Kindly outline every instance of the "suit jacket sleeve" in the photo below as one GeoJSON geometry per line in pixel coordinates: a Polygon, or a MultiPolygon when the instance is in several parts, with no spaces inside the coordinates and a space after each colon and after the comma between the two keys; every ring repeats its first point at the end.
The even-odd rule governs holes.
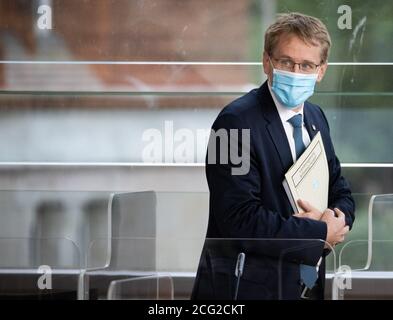
{"type": "MultiPolygon", "coordinates": [[[[211,219],[215,219],[219,229],[220,237],[233,238],[259,238],[282,239],[326,239],[327,231],[326,223],[309,219],[293,217],[285,218],[277,212],[265,207],[259,195],[265,190],[261,190],[261,176],[253,146],[253,132],[251,131],[251,141],[250,148],[244,148],[241,134],[238,135],[237,143],[228,140],[227,151],[230,155],[231,149],[237,145],[238,150],[246,150],[246,154],[242,154],[243,160],[248,161],[243,157],[249,157],[249,169],[246,174],[238,175],[233,175],[232,169],[237,166],[230,161],[226,164],[220,162],[220,144],[217,140],[216,147],[212,142],[212,134],[209,141],[208,154],[206,161],[206,172],[210,193],[211,219]],[[216,163],[209,163],[209,152],[216,152],[216,163]]],[[[229,134],[229,129],[250,129],[239,116],[229,113],[219,115],[213,126],[213,132],[224,130],[229,134]]],[[[324,245],[321,241],[319,246],[313,250],[299,251],[294,253],[297,262],[315,265],[321,256],[324,245]]],[[[275,254],[282,254],[278,250],[275,254]]]]}
{"type": "Polygon", "coordinates": [[[321,109],[320,110],[326,123],[326,127],[328,128],[328,134],[325,135],[324,143],[326,153],[328,157],[329,173],[330,173],[329,188],[328,207],[333,210],[335,208],[339,208],[345,214],[346,218],[346,223],[351,229],[355,218],[355,203],[352,197],[350,188],[349,184],[346,180],[341,174],[341,167],[340,162],[335,153],[332,141],[331,141],[328,122],[325,115],[321,109]]]}

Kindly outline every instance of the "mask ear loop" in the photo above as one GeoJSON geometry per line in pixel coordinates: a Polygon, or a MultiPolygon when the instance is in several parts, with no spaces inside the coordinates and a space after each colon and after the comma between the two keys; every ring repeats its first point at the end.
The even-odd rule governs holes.
{"type": "Polygon", "coordinates": [[[273,70],[276,69],[273,64],[271,59],[270,55],[268,56],[270,64],[273,70]]]}
{"type": "Polygon", "coordinates": [[[269,57],[268,55],[269,60],[272,70],[272,76],[270,80],[270,85],[273,85],[273,74],[275,69],[276,69],[273,64],[271,60],[270,54],[269,57]]]}
{"type": "Polygon", "coordinates": [[[318,65],[316,71],[317,79],[318,81],[319,76],[319,72],[321,65],[322,64],[318,65]]]}

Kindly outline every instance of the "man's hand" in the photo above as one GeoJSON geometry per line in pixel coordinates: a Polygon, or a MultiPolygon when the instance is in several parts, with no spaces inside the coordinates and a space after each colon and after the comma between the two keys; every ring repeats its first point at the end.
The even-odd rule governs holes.
{"type": "Polygon", "coordinates": [[[329,243],[325,245],[325,248],[329,248],[329,245],[333,247],[337,244],[343,242],[345,238],[345,235],[349,232],[349,228],[346,224],[345,219],[345,215],[342,211],[335,207],[334,211],[326,209],[320,221],[324,221],[327,225],[327,233],[326,242],[329,243]],[[336,214],[338,216],[335,216],[335,212],[336,214]]]}
{"type": "Polygon", "coordinates": [[[306,212],[298,213],[294,214],[295,217],[306,218],[323,221],[327,224],[327,233],[326,242],[325,248],[331,249],[333,247],[337,244],[343,242],[345,238],[345,235],[349,232],[349,228],[345,222],[345,215],[342,211],[337,208],[333,210],[327,209],[322,213],[306,201],[299,199],[298,202],[299,206],[306,212]]]}
{"type": "Polygon", "coordinates": [[[306,218],[312,219],[315,220],[320,220],[323,215],[324,214],[317,209],[312,206],[309,202],[300,199],[297,201],[298,205],[306,212],[298,213],[294,214],[295,217],[306,218]]]}

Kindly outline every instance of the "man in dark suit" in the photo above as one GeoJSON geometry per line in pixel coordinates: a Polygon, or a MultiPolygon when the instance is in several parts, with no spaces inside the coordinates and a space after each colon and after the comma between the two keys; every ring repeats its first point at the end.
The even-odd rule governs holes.
{"type": "Polygon", "coordinates": [[[262,86],[235,100],[222,110],[213,124],[206,161],[206,172],[210,193],[210,204],[208,230],[192,294],[192,299],[298,299],[303,298],[324,299],[325,257],[331,248],[342,241],[354,222],[355,205],[347,182],[341,174],[340,162],[336,156],[330,135],[328,122],[320,107],[306,101],[314,92],[315,83],[321,81],[326,71],[328,54],[331,42],[327,29],[319,19],[297,13],[283,14],[266,30],[263,67],[268,79],[262,86]],[[322,213],[303,200],[298,202],[305,212],[294,214],[282,184],[286,172],[317,133],[321,132],[329,167],[329,184],[328,207],[322,213]],[[221,160],[234,154],[241,149],[248,163],[243,172],[233,172],[239,166],[239,162],[221,160]],[[217,137],[214,133],[219,132],[239,132],[237,139],[220,139],[221,146],[216,143],[217,137]],[[236,270],[240,252],[246,254],[242,271],[236,270]],[[217,239],[234,238],[243,239],[238,241],[208,240],[213,238],[217,239]],[[261,241],[243,240],[262,238],[270,240],[261,241]],[[239,134],[244,131],[249,132],[249,140],[246,135],[239,134]]]}

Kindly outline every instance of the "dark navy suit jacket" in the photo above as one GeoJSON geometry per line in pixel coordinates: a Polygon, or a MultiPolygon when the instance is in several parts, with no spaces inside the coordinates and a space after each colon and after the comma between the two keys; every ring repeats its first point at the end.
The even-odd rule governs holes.
{"type": "MultiPolygon", "coordinates": [[[[243,251],[246,255],[243,275],[238,285],[237,299],[299,299],[301,292],[299,263],[316,265],[320,257],[326,254],[323,243],[316,241],[294,241],[297,239],[326,239],[327,231],[327,223],[304,218],[293,217],[293,211],[282,184],[285,174],[293,162],[289,144],[282,123],[266,82],[259,88],[253,90],[229,104],[220,113],[212,126],[212,130],[250,129],[251,144],[249,149],[250,165],[248,173],[243,175],[233,175],[231,169],[237,165],[230,163],[219,163],[219,143],[212,151],[210,138],[208,152],[217,152],[217,163],[206,162],[206,172],[210,193],[209,221],[205,244],[201,257],[192,295],[192,299],[232,299],[236,291],[237,279],[234,275],[238,253],[243,251]],[[276,239],[294,239],[293,243],[289,241],[268,240],[264,242],[240,241],[233,243],[208,240],[214,238],[232,238],[253,239],[257,238],[276,239]]],[[[336,156],[330,136],[328,122],[321,108],[306,101],[304,107],[304,122],[311,139],[320,130],[324,144],[330,173],[328,204],[329,208],[339,208],[345,213],[347,226],[353,227],[355,205],[348,184],[341,174],[340,162],[336,156]]],[[[323,298],[325,272],[324,259],[319,271],[318,285],[321,289],[319,297],[323,298]]],[[[239,151],[243,140],[239,134],[239,151]]]]}

